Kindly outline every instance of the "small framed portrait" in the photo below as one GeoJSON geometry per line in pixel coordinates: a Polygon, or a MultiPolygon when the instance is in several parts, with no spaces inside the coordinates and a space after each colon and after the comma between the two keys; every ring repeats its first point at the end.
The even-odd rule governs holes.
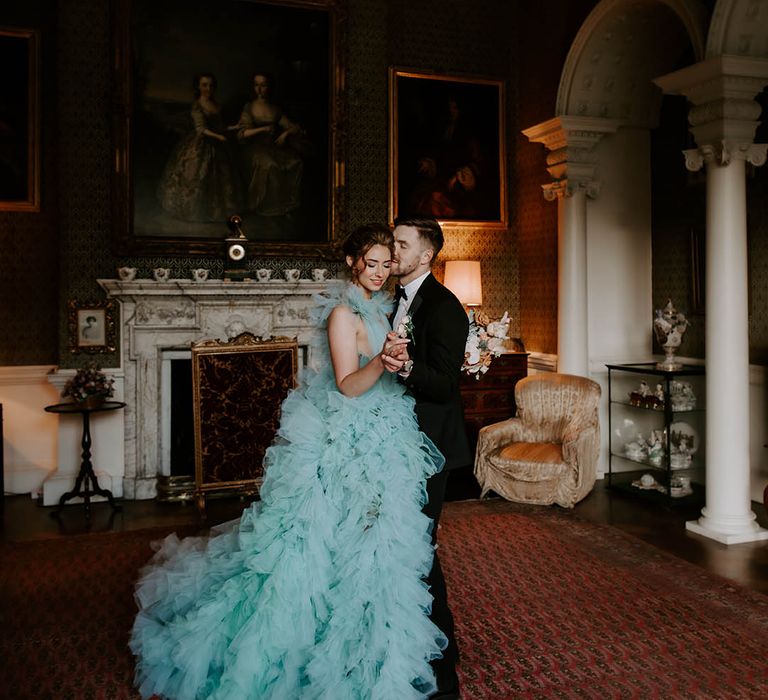
{"type": "Polygon", "coordinates": [[[116,350],[115,303],[112,299],[95,303],[80,303],[71,299],[68,305],[70,352],[75,353],[110,353],[116,350]]]}
{"type": "Polygon", "coordinates": [[[39,39],[38,32],[29,29],[0,27],[0,65],[5,66],[3,96],[0,102],[0,211],[17,211],[34,212],[40,210],[39,135],[39,39]]]}
{"type": "Polygon", "coordinates": [[[390,224],[400,215],[435,216],[443,225],[497,228],[506,228],[508,219],[507,202],[504,82],[499,79],[436,74],[390,68],[389,77],[390,103],[389,136],[389,204],[390,224]]]}

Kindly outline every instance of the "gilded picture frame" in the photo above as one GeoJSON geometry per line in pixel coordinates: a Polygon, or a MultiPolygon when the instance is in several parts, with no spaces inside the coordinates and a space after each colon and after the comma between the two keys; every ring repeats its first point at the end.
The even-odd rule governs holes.
{"type": "Polygon", "coordinates": [[[87,303],[71,300],[68,303],[69,351],[74,354],[85,353],[89,354],[110,353],[115,352],[117,347],[116,316],[117,310],[115,300],[107,299],[99,302],[87,303]]]}
{"type": "Polygon", "coordinates": [[[40,212],[40,82],[39,67],[40,39],[37,30],[13,27],[0,27],[0,65],[6,66],[5,75],[4,98],[0,103],[0,211],[29,212],[40,212]]]}
{"type": "Polygon", "coordinates": [[[227,341],[211,340],[201,341],[192,345],[192,361],[196,499],[199,509],[204,510],[206,493],[214,491],[236,490],[256,494],[263,480],[263,461],[266,450],[273,440],[279,426],[282,403],[289,391],[295,387],[298,368],[298,345],[296,340],[285,337],[263,340],[247,332],[227,341]]]}
{"type": "Polygon", "coordinates": [[[240,215],[249,255],[329,256],[340,231],[344,202],[344,184],[346,0],[163,0],[117,0],[113,7],[115,59],[114,182],[115,250],[124,255],[221,255],[230,215],[240,215]]]}
{"type": "Polygon", "coordinates": [[[444,227],[506,228],[508,224],[505,117],[505,88],[503,80],[487,77],[448,75],[391,67],[389,73],[389,211],[390,224],[400,215],[427,215],[436,217],[444,227]]]}

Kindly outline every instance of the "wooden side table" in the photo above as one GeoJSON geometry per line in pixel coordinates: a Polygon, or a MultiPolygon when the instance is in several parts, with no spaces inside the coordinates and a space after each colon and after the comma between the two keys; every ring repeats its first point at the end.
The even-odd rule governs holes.
{"type": "Polygon", "coordinates": [[[516,383],[527,375],[528,352],[511,352],[494,358],[488,371],[477,380],[474,376],[462,375],[460,387],[464,408],[466,430],[470,441],[470,447],[474,450],[480,428],[512,417],[517,413],[514,393],[516,383]]]}
{"type": "Polygon", "coordinates": [[[93,469],[91,458],[91,449],[92,441],[90,433],[90,414],[95,413],[116,410],[125,407],[126,403],[117,401],[105,401],[97,406],[86,406],[80,403],[61,403],[45,407],[44,411],[60,414],[80,414],[82,418],[83,428],[81,443],[82,451],[81,465],[77,475],[74,489],[62,495],[59,501],[58,508],[51,513],[51,517],[58,517],[63,506],[69,499],[82,496],[85,506],[86,521],[90,521],[90,498],[96,495],[106,497],[113,510],[119,509],[119,505],[115,501],[111,491],[100,487],[93,469]]]}
{"type": "MultiPolygon", "coordinates": [[[[463,374],[460,381],[460,388],[464,410],[465,426],[471,450],[474,455],[479,430],[484,426],[513,417],[517,413],[514,394],[516,382],[527,376],[528,352],[510,352],[494,358],[488,371],[479,378],[463,374]]],[[[451,471],[446,490],[446,500],[456,500],[479,497],[481,491],[474,474],[474,465],[470,465],[451,471]]]]}

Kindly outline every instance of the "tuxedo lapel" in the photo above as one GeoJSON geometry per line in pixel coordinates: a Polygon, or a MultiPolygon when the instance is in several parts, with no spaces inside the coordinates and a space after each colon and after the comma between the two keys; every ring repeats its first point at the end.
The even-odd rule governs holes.
{"type": "Polygon", "coordinates": [[[424,301],[424,300],[429,298],[431,287],[435,281],[434,276],[430,273],[423,281],[415,295],[409,309],[409,313],[412,319],[413,319],[424,301]]]}
{"type": "Polygon", "coordinates": [[[423,300],[419,292],[417,292],[410,306],[408,313],[413,318],[417,312],[423,300]]]}

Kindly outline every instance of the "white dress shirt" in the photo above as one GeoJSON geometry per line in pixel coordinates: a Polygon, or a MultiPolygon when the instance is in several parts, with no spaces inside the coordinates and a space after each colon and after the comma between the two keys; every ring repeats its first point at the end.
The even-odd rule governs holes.
{"type": "Polygon", "coordinates": [[[393,329],[397,329],[403,318],[408,312],[412,302],[422,283],[431,272],[429,271],[411,281],[403,287],[407,298],[400,298],[398,305],[392,324],[393,329]]]}

